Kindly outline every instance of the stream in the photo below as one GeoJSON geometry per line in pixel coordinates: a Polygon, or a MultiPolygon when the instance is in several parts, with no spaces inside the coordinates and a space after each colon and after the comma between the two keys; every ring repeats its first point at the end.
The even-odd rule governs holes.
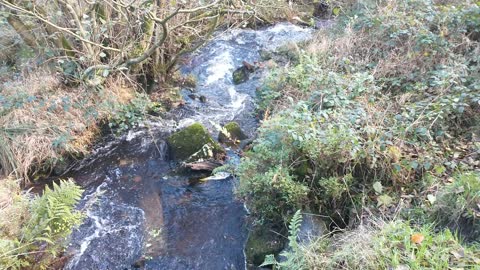
{"type": "MultiPolygon", "coordinates": [[[[289,42],[303,41],[311,37],[314,29],[307,29],[287,23],[280,23],[274,26],[258,30],[235,29],[216,34],[213,39],[197,51],[185,57],[179,70],[186,75],[191,74],[198,80],[195,90],[182,89],[185,105],[173,111],[169,117],[152,121],[100,146],[72,172],[72,177],[86,189],[79,207],[87,214],[82,225],[73,231],[67,252],[70,256],[64,269],[247,269],[244,249],[248,233],[246,218],[247,210],[242,202],[235,198],[234,191],[237,180],[227,174],[221,174],[207,180],[199,180],[206,176],[178,169],[179,165],[170,159],[166,138],[173,132],[196,122],[202,123],[215,139],[219,135],[216,126],[235,120],[250,139],[254,136],[258,121],[254,118],[255,92],[266,72],[264,68],[252,73],[249,80],[235,86],[231,73],[245,61],[252,63],[260,60],[260,50],[272,51],[289,42]]],[[[235,149],[226,148],[229,162],[238,162],[239,156],[235,149]]]]}

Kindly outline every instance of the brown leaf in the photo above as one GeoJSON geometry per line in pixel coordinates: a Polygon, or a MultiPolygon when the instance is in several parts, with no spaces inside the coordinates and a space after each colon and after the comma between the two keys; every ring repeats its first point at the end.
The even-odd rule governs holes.
{"type": "Polygon", "coordinates": [[[421,234],[420,233],[416,233],[411,236],[411,241],[416,244],[420,244],[424,241],[425,237],[421,234]]]}

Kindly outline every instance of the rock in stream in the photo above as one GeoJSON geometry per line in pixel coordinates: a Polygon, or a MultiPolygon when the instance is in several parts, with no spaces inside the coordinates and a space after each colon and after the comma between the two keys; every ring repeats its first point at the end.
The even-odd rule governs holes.
{"type": "Polygon", "coordinates": [[[266,71],[258,70],[251,74],[248,80],[237,85],[233,83],[232,72],[244,62],[253,63],[260,60],[260,51],[270,51],[288,42],[302,41],[310,38],[312,31],[285,22],[260,30],[232,30],[218,35],[196,52],[186,57],[181,72],[197,77],[195,94],[206,98],[194,99],[188,89],[182,90],[186,105],[172,112],[171,120],[159,119],[149,124],[149,130],[139,128],[98,148],[90,158],[84,160],[74,171],[71,176],[86,189],[80,207],[87,214],[83,224],[73,232],[67,253],[72,256],[64,269],[242,269],[246,268],[244,249],[247,236],[246,218],[247,212],[243,203],[235,198],[234,191],[236,180],[228,175],[208,181],[198,181],[201,175],[181,172],[169,156],[167,139],[173,132],[198,122],[205,126],[213,138],[217,138],[219,133],[217,127],[233,121],[239,125],[243,131],[242,138],[252,138],[258,123],[253,115],[255,90],[266,71]]]}

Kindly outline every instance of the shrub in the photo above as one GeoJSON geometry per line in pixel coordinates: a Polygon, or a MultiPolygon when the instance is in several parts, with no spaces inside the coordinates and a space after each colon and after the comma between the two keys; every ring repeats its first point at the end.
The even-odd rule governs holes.
{"type": "Polygon", "coordinates": [[[336,27],[318,33],[314,41],[300,46],[298,61],[287,67],[275,69],[258,90],[259,109],[266,113],[257,139],[241,165],[240,176],[243,187],[240,191],[263,217],[271,210],[280,216],[290,213],[300,203],[325,214],[340,213],[344,216],[355,203],[370,204],[372,183],[379,182],[389,191],[415,194],[420,189],[429,188],[422,181],[428,173],[444,179],[458,168],[472,169],[479,165],[475,160],[477,130],[480,94],[478,57],[475,53],[480,51],[480,44],[470,36],[471,25],[478,23],[479,6],[469,1],[454,6],[427,0],[389,1],[376,5],[358,5],[357,9],[340,17],[336,27]],[[281,166],[290,175],[289,187],[298,184],[305,187],[308,197],[296,202],[282,201],[277,208],[266,205],[271,198],[288,197],[289,190],[274,189],[270,181],[257,179],[267,175],[271,168],[281,166]],[[262,192],[257,193],[257,180],[261,182],[262,192]]]}

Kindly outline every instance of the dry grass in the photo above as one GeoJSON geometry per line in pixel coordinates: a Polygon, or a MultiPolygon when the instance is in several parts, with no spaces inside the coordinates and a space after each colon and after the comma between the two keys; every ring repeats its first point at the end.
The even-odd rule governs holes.
{"type": "Polygon", "coordinates": [[[5,176],[13,173],[18,177],[26,178],[42,168],[47,160],[52,165],[65,154],[81,155],[87,153],[92,142],[100,130],[96,125],[99,120],[107,116],[111,111],[112,104],[124,104],[130,101],[135,95],[134,90],[123,82],[110,80],[103,90],[92,90],[79,87],[74,89],[64,87],[55,75],[42,72],[36,72],[20,81],[5,83],[0,93],[5,99],[4,109],[0,114],[0,140],[2,144],[0,151],[0,165],[5,176]]]}
{"type": "Polygon", "coordinates": [[[0,237],[14,237],[19,234],[20,227],[19,224],[22,224],[24,220],[26,220],[29,214],[28,209],[29,204],[28,203],[27,197],[22,195],[22,191],[19,184],[20,180],[15,180],[12,178],[6,178],[0,182],[0,237]]]}
{"type": "Polygon", "coordinates": [[[325,238],[316,239],[318,240],[308,246],[302,247],[302,253],[304,254],[306,263],[309,269],[315,270],[320,269],[375,269],[375,265],[377,258],[372,244],[377,230],[370,226],[360,226],[354,230],[335,235],[329,241],[325,238]],[[327,248],[324,246],[326,241],[332,244],[327,248]]]}

